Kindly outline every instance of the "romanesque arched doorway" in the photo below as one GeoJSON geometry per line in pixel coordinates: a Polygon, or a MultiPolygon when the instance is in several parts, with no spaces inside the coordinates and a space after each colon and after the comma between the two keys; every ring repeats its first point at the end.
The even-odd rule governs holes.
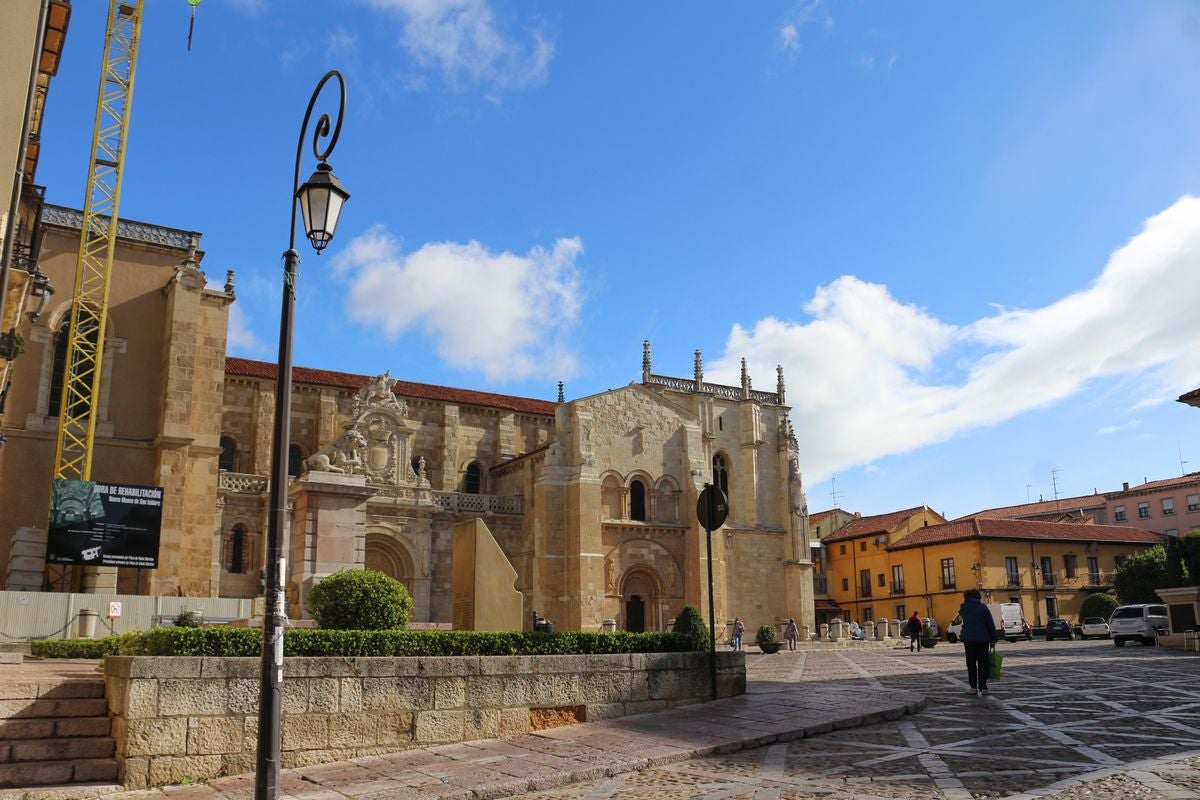
{"type": "Polygon", "coordinates": [[[652,570],[645,567],[636,567],[627,572],[621,583],[621,594],[623,601],[623,629],[632,632],[643,632],[649,630],[661,630],[662,624],[660,609],[660,582],[652,570]]]}
{"type": "Polygon", "coordinates": [[[415,573],[412,558],[403,544],[393,537],[383,533],[367,533],[365,541],[364,566],[369,569],[377,570],[398,580],[405,585],[411,595],[414,595],[414,579],[415,573]]]}

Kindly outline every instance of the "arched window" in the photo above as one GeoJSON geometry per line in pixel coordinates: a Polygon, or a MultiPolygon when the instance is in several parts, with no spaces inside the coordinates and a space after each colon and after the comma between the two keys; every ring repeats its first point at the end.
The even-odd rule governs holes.
{"type": "Polygon", "coordinates": [[[719,453],[713,456],[713,484],[721,489],[728,496],[729,490],[728,469],[726,460],[724,454],[719,453]]]}
{"type": "Polygon", "coordinates": [[[646,491],[645,486],[641,480],[635,479],[631,481],[629,489],[630,505],[630,520],[646,521],[646,491]]]}
{"type": "Polygon", "coordinates": [[[466,469],[464,481],[464,492],[471,494],[480,494],[482,490],[482,468],[479,462],[471,462],[466,469]]]}
{"type": "Polygon", "coordinates": [[[221,451],[218,464],[219,469],[231,472],[236,471],[237,449],[236,442],[231,437],[225,436],[220,437],[220,447],[221,451]]]}
{"type": "MultiPolygon", "coordinates": [[[[70,339],[70,322],[69,317],[63,324],[55,338],[51,378],[50,395],[48,399],[47,416],[56,416],[60,415],[64,376],[70,339]]],[[[86,334],[91,347],[95,350],[98,336],[98,327],[93,320],[87,320],[86,334]]],[[[73,414],[77,416],[85,412],[87,396],[76,399],[73,414]]],[[[83,385],[76,388],[86,391],[83,385]]]]}
{"type": "Polygon", "coordinates": [[[246,530],[243,525],[239,524],[234,526],[227,539],[224,563],[227,572],[234,574],[243,574],[246,570],[246,530]]]}
{"type": "Polygon", "coordinates": [[[303,453],[300,447],[295,444],[291,444],[288,450],[288,475],[291,477],[299,477],[301,473],[304,459],[303,453]]]}
{"type": "Polygon", "coordinates": [[[605,519],[621,519],[623,515],[622,493],[620,480],[614,475],[609,475],[603,480],[601,492],[602,513],[605,519]]]}

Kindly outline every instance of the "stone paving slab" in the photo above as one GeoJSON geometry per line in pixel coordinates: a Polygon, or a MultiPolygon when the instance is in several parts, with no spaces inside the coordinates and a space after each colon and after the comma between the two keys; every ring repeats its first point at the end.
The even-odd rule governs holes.
{"type": "MultiPolygon", "coordinates": [[[[298,800],[482,800],[544,790],[714,755],[727,754],[899,717],[918,711],[926,701],[916,692],[888,690],[822,693],[814,685],[786,684],[764,670],[764,683],[755,683],[754,670],[749,670],[750,689],[746,695],[659,712],[562,727],[505,738],[406,750],[397,753],[288,770],[281,772],[280,797],[298,800]]],[[[105,795],[107,800],[250,800],[253,795],[253,775],[217,778],[204,784],[115,793],[111,786],[56,787],[0,792],[0,800],[67,800],[105,795]]],[[[770,664],[773,656],[750,656],[749,663],[770,664]]]]}

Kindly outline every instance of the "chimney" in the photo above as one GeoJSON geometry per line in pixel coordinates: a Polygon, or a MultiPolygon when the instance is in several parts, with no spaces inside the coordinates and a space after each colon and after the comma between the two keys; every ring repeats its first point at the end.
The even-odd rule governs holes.
{"type": "Polygon", "coordinates": [[[1127,482],[1123,482],[1123,487],[1122,491],[1128,491],[1129,489],[1129,483],[1127,482]]]}

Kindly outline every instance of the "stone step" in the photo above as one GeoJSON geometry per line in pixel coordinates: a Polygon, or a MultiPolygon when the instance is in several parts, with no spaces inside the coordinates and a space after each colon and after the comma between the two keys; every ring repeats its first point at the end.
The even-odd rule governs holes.
{"type": "Polygon", "coordinates": [[[36,699],[0,699],[0,720],[42,718],[75,717],[95,717],[107,715],[107,701],[101,697],[69,697],[65,698],[47,697],[36,699]]]}
{"type": "Polygon", "coordinates": [[[104,697],[105,687],[102,681],[91,679],[84,680],[52,681],[12,681],[0,684],[0,700],[67,699],[92,699],[104,697]]]}
{"type": "Polygon", "coordinates": [[[108,736],[92,737],[28,739],[14,740],[0,744],[0,763],[33,762],[49,762],[67,759],[101,759],[113,757],[115,748],[113,739],[108,736]]]}
{"type": "Polygon", "coordinates": [[[123,785],[111,782],[86,782],[71,784],[49,784],[27,787],[0,789],[0,800],[88,800],[126,791],[123,785]]]}
{"type": "Polygon", "coordinates": [[[117,779],[118,769],[116,761],[111,758],[82,758],[73,760],[66,760],[0,764],[0,789],[20,788],[58,784],[71,784],[101,782],[112,782],[117,779]]]}
{"type": "Polygon", "coordinates": [[[0,742],[29,739],[81,737],[101,737],[111,735],[111,723],[107,716],[101,717],[70,717],[59,719],[0,719],[0,742]]]}

